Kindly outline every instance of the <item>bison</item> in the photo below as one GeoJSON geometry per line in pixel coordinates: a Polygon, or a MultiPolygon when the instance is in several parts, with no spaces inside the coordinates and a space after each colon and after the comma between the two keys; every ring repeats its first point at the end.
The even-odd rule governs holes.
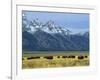
{"type": "Polygon", "coordinates": [[[60,56],[57,56],[57,58],[60,58],[60,56]]]}
{"type": "Polygon", "coordinates": [[[25,60],[23,57],[22,60],[25,60]]]}
{"type": "Polygon", "coordinates": [[[38,57],[29,57],[27,58],[28,60],[33,59],[39,59],[41,57],[36,56],[38,57]]]}
{"type": "Polygon", "coordinates": [[[88,58],[88,56],[83,56],[86,58],[88,58]]]}
{"type": "Polygon", "coordinates": [[[78,59],[84,59],[84,56],[78,56],[78,59]]]}
{"type": "Polygon", "coordinates": [[[53,59],[53,56],[46,56],[43,58],[49,59],[53,59]]]}
{"type": "Polygon", "coordinates": [[[74,55],[70,55],[70,56],[67,57],[69,58],[75,58],[75,56],[74,55]]]}
{"type": "Polygon", "coordinates": [[[67,56],[62,56],[62,58],[67,58],[67,56]]]}

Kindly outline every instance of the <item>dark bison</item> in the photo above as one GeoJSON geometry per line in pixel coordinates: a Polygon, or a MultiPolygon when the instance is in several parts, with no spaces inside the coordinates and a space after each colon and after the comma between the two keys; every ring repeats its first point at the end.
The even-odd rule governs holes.
{"type": "Polygon", "coordinates": [[[27,58],[28,60],[33,59],[40,59],[40,57],[36,56],[38,57],[29,57],[27,58]]]}
{"type": "Polygon", "coordinates": [[[83,56],[86,58],[88,58],[88,56],[83,56]]]}
{"type": "Polygon", "coordinates": [[[62,56],[62,58],[67,58],[67,56],[62,56]]]}
{"type": "Polygon", "coordinates": [[[23,57],[22,60],[25,60],[23,57]]]}
{"type": "Polygon", "coordinates": [[[75,56],[73,55],[69,55],[68,58],[75,58],[75,56]]]}
{"type": "Polygon", "coordinates": [[[43,58],[49,59],[53,59],[53,56],[46,56],[43,58]]]}
{"type": "Polygon", "coordinates": [[[60,58],[60,56],[57,56],[57,58],[60,58]]]}
{"type": "Polygon", "coordinates": [[[84,59],[84,56],[78,56],[78,59],[84,59]]]}

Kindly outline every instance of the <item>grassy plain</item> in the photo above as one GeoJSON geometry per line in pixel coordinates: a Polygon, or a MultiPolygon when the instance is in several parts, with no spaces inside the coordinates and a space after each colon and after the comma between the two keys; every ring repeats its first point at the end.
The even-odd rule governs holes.
{"type": "Polygon", "coordinates": [[[83,66],[89,66],[89,52],[87,51],[37,51],[33,52],[23,52],[22,68],[25,69],[40,68],[44,68],[59,67],[68,67],[83,66]],[[74,58],[62,58],[62,56],[71,56],[69,55],[73,55],[76,57],[74,58]],[[41,58],[39,59],[29,59],[29,60],[26,58],[32,57],[36,57],[34,56],[38,56],[41,58]],[[82,59],[78,59],[78,55],[79,57],[80,55],[85,56],[87,56],[87,58],[82,59]],[[47,59],[43,57],[46,56],[53,56],[53,59],[47,59]],[[57,57],[60,56],[60,58],[57,57]]]}

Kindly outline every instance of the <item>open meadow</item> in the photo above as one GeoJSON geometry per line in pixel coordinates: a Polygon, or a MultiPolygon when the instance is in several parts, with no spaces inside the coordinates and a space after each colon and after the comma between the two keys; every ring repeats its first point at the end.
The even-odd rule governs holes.
{"type": "Polygon", "coordinates": [[[49,68],[54,67],[52,68],[57,67],[68,67],[83,66],[89,66],[89,52],[87,51],[51,51],[53,52],[49,51],[36,51],[32,52],[23,52],[22,63],[22,68],[25,69],[40,68],[49,68]]]}

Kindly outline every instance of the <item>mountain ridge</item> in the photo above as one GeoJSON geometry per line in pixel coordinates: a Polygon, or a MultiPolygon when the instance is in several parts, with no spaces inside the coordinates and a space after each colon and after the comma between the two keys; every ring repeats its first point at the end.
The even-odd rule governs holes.
{"type": "Polygon", "coordinates": [[[89,32],[85,32],[84,34],[70,34],[73,32],[63,27],[61,27],[55,24],[53,20],[52,22],[51,20],[47,22],[44,24],[37,19],[32,21],[28,21],[25,19],[23,19],[22,28],[22,47],[24,52],[24,50],[29,51],[60,51],[75,50],[87,50],[88,52],[89,48],[89,32]]]}

